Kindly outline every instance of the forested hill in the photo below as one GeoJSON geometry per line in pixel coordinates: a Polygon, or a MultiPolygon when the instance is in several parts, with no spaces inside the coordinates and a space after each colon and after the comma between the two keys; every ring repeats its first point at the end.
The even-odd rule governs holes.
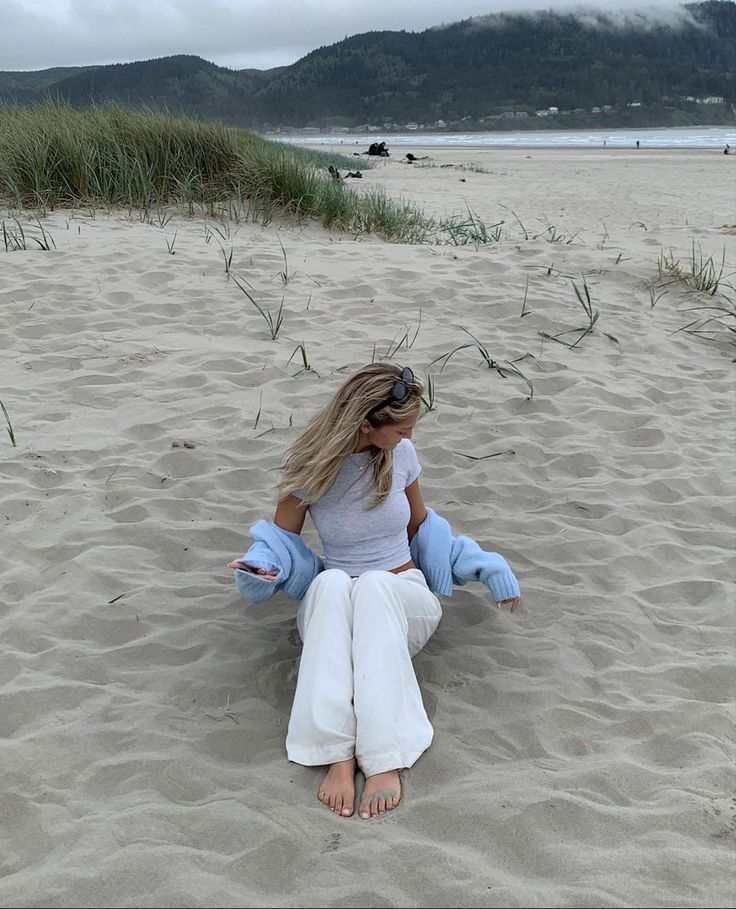
{"type": "Polygon", "coordinates": [[[21,104],[51,95],[78,105],[111,100],[159,107],[251,128],[356,126],[416,123],[421,126],[452,129],[560,126],[590,126],[604,118],[608,126],[736,123],[736,3],[731,0],[708,0],[681,6],[666,19],[648,19],[629,10],[626,16],[595,11],[570,13],[496,14],[416,32],[369,32],[314,51],[292,65],[266,71],[225,69],[194,56],[178,56],[127,64],[47,70],[34,73],[0,73],[0,99],[21,104]]]}

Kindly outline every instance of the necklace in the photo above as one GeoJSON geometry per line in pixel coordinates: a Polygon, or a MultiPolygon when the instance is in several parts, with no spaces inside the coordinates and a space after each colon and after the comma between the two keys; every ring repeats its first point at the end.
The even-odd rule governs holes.
{"type": "Polygon", "coordinates": [[[359,475],[361,475],[372,466],[373,459],[369,451],[354,452],[350,457],[350,461],[353,467],[357,470],[359,475]],[[365,463],[360,463],[361,460],[365,460],[365,463]]]}

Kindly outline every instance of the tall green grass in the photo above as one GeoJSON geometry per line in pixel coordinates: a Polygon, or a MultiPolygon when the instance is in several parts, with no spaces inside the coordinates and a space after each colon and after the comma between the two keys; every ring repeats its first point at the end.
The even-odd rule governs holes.
{"type": "Polygon", "coordinates": [[[339,170],[354,167],[352,158],[271,141],[249,132],[149,109],[128,108],[118,104],[99,105],[79,110],[63,103],[49,101],[26,107],[0,105],[0,201],[12,206],[44,212],[57,207],[127,207],[155,220],[167,206],[183,206],[190,211],[266,223],[283,214],[318,220],[327,227],[342,229],[356,234],[377,233],[394,242],[480,245],[500,241],[500,224],[489,230],[475,214],[436,221],[405,200],[389,198],[380,188],[356,191],[328,175],[330,164],[339,170]]]}
{"type": "Polygon", "coordinates": [[[81,203],[124,205],[146,209],[176,201],[194,200],[208,204],[232,191],[234,175],[239,157],[237,144],[223,127],[206,125],[153,112],[134,112],[115,105],[78,111],[61,104],[44,103],[27,108],[0,106],[0,187],[18,206],[44,208],[81,203]]]}
{"type": "Polygon", "coordinates": [[[325,225],[361,233],[377,232],[394,241],[420,242],[430,236],[434,223],[408,203],[391,199],[381,192],[356,193],[340,181],[326,178],[329,164],[344,168],[353,166],[350,158],[270,141],[249,132],[151,110],[134,109],[112,104],[78,110],[62,103],[46,102],[27,107],[0,106],[0,195],[7,204],[43,211],[57,207],[92,206],[123,206],[149,213],[168,205],[183,205],[194,211],[237,214],[265,224],[281,213],[319,220],[325,225]]]}

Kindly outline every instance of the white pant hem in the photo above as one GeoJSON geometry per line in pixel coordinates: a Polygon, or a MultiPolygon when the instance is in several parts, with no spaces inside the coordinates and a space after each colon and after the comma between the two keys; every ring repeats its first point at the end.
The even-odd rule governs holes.
{"type": "Polygon", "coordinates": [[[387,752],[362,759],[358,758],[358,765],[366,778],[392,770],[410,768],[428,748],[431,743],[431,739],[424,747],[408,753],[394,752],[387,752]]]}
{"type": "Polygon", "coordinates": [[[355,758],[354,749],[344,749],[328,751],[329,750],[313,750],[291,748],[287,749],[287,757],[291,762],[306,766],[325,766],[355,758]]]}

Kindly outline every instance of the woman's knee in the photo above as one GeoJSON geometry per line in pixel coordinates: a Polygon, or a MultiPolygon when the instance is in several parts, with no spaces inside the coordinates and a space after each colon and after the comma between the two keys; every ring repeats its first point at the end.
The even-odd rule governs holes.
{"type": "Polygon", "coordinates": [[[354,582],[351,593],[351,599],[356,615],[363,613],[374,617],[383,614],[400,616],[403,624],[404,619],[404,606],[400,586],[397,582],[397,576],[391,572],[380,570],[369,570],[360,575],[354,582]]]}
{"type": "Polygon", "coordinates": [[[335,569],[330,569],[323,571],[313,580],[302,601],[302,607],[311,615],[317,610],[334,608],[336,604],[350,604],[352,579],[343,571],[335,569]]]}
{"type": "Polygon", "coordinates": [[[377,570],[371,570],[362,574],[353,584],[351,596],[354,607],[360,611],[363,608],[374,614],[384,610],[399,614],[410,623],[416,620],[427,627],[436,628],[441,616],[441,607],[438,599],[428,588],[425,583],[419,584],[392,572],[377,570]]]}
{"type": "Polygon", "coordinates": [[[395,585],[397,576],[390,572],[383,570],[368,570],[360,575],[354,582],[352,590],[353,600],[365,592],[387,591],[392,589],[395,585]]]}
{"type": "Polygon", "coordinates": [[[335,592],[350,591],[352,582],[350,576],[345,572],[339,569],[325,569],[317,575],[311,584],[307,592],[307,595],[314,593],[319,594],[335,591],[335,592]]]}
{"type": "Polygon", "coordinates": [[[303,611],[311,615],[324,609],[334,609],[336,605],[346,605],[351,603],[351,578],[343,571],[335,569],[329,569],[323,571],[313,580],[302,601],[303,611]]]}

